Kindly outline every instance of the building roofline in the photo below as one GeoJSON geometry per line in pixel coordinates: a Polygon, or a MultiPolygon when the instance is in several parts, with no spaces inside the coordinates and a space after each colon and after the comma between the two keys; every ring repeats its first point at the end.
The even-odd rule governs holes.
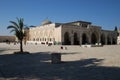
{"type": "Polygon", "coordinates": [[[73,22],[63,23],[65,24],[74,23],[78,22],[83,23],[93,24],[91,22],[83,21],[74,21],[73,22]]]}

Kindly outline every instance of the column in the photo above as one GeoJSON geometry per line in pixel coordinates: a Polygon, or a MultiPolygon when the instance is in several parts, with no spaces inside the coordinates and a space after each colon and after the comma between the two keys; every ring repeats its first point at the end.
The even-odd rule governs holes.
{"type": "Polygon", "coordinates": [[[112,42],[113,42],[111,37],[111,44],[112,46],[112,42]]]}
{"type": "Polygon", "coordinates": [[[108,42],[106,35],[105,37],[105,45],[107,45],[107,40],[108,42]]]}
{"type": "Polygon", "coordinates": [[[80,34],[79,41],[80,47],[82,44],[82,35],[80,34]]]}
{"type": "Polygon", "coordinates": [[[72,35],[71,38],[71,45],[74,45],[74,40],[72,35]]]}
{"type": "Polygon", "coordinates": [[[100,45],[101,41],[101,35],[99,33],[98,45],[100,45]]]}

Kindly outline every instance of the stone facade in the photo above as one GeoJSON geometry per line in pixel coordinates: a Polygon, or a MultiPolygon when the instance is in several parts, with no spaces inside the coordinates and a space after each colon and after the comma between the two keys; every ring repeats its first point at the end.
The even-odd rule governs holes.
{"type": "Polygon", "coordinates": [[[120,45],[120,28],[118,31],[117,43],[118,44],[120,45]]]}
{"type": "Polygon", "coordinates": [[[90,22],[82,21],[78,21],[66,23],[53,23],[50,21],[47,20],[43,22],[41,26],[37,26],[35,27],[29,28],[29,38],[27,42],[28,43],[45,44],[52,44],[57,45],[55,44],[68,45],[83,45],[87,44],[98,45],[106,45],[117,44],[117,32],[114,31],[104,30],[99,26],[92,25],[92,23],[90,22]]]}

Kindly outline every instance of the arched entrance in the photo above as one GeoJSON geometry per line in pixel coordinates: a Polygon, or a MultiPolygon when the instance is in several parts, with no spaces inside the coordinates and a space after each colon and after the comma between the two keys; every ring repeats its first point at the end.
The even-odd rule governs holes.
{"type": "Polygon", "coordinates": [[[88,39],[86,34],[84,33],[83,32],[82,39],[82,44],[88,44],[88,39]]]}
{"type": "Polygon", "coordinates": [[[112,44],[118,44],[116,43],[117,41],[114,37],[112,40],[112,44]]]}
{"type": "Polygon", "coordinates": [[[96,44],[98,40],[96,34],[94,33],[92,33],[91,38],[91,44],[96,44]]]}
{"type": "Polygon", "coordinates": [[[107,36],[107,44],[110,45],[111,44],[111,40],[110,36],[107,36]]]}
{"type": "Polygon", "coordinates": [[[70,45],[70,41],[69,34],[67,31],[64,35],[64,45],[70,45]]]}
{"type": "Polygon", "coordinates": [[[101,44],[104,45],[105,45],[105,35],[103,33],[101,36],[101,44]]]}
{"type": "Polygon", "coordinates": [[[79,42],[77,33],[74,33],[74,45],[79,45],[79,42]]]}

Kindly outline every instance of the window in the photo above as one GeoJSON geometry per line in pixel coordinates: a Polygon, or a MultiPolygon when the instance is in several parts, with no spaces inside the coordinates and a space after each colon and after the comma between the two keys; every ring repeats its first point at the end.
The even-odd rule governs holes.
{"type": "Polygon", "coordinates": [[[33,38],[33,41],[35,41],[35,38],[33,38]]]}
{"type": "Polygon", "coordinates": [[[82,24],[82,28],[83,27],[87,28],[87,24],[82,24]]]}

